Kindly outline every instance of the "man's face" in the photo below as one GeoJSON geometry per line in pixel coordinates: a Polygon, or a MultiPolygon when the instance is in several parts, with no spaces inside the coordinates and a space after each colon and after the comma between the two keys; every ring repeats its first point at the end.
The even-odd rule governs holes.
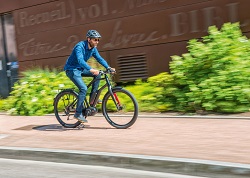
{"type": "Polygon", "coordinates": [[[88,38],[89,46],[91,48],[97,47],[98,44],[100,40],[100,38],[88,38]]]}

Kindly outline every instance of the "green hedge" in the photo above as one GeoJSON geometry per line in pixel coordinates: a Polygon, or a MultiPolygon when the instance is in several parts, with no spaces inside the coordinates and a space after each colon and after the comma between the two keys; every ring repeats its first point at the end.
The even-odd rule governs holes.
{"type": "MultiPolygon", "coordinates": [[[[26,71],[22,73],[22,78],[14,85],[13,90],[10,95],[7,99],[0,99],[0,111],[6,111],[12,115],[28,115],[26,116],[35,115],[41,115],[50,114],[54,112],[53,102],[55,97],[61,90],[70,88],[79,91],[76,87],[66,75],[64,71],[60,72],[56,70],[51,71],[48,69],[43,70],[38,68],[39,69],[34,69],[26,71]]],[[[84,80],[87,85],[93,78],[87,77],[84,80]]],[[[90,91],[88,91],[87,96],[88,98],[90,91]]],[[[102,86],[103,81],[99,82],[102,86]]],[[[100,109],[100,106],[97,107],[100,109]]]]}
{"type": "Polygon", "coordinates": [[[42,115],[54,112],[53,111],[53,100],[55,96],[61,89],[68,88],[72,88],[75,86],[67,78],[64,72],[53,71],[38,69],[27,71],[22,73],[22,78],[14,86],[10,96],[6,99],[1,101],[0,109],[8,112],[13,115],[42,115]]]}

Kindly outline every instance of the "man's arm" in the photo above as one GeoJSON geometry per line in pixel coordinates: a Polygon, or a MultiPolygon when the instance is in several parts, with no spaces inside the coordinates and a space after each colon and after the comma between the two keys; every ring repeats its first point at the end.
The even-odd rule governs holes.
{"type": "Polygon", "coordinates": [[[74,50],[76,55],[77,61],[78,59],[78,62],[82,68],[89,70],[91,69],[91,68],[84,59],[85,51],[81,45],[77,45],[74,50]]]}
{"type": "Polygon", "coordinates": [[[93,56],[101,65],[107,69],[108,67],[109,69],[109,66],[105,59],[102,58],[99,53],[97,49],[95,47],[94,51],[95,50],[93,54],[93,56]]]}

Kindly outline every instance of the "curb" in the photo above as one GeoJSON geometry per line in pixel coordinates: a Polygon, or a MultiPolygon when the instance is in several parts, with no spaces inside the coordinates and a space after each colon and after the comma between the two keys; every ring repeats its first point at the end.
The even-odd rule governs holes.
{"type": "Polygon", "coordinates": [[[202,176],[223,177],[250,177],[250,164],[244,164],[224,162],[204,160],[192,159],[178,158],[155,156],[138,155],[100,152],[69,150],[50,149],[38,148],[16,147],[8,147],[0,146],[0,158],[14,159],[33,160],[38,161],[59,162],[75,164],[88,165],[94,165],[124,168],[153,171],[160,172],[180,174],[190,175],[195,176],[202,176]]]}

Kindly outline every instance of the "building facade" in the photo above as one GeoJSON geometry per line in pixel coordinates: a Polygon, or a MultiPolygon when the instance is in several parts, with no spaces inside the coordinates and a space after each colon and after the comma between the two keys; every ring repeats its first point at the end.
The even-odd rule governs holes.
{"type": "Polygon", "coordinates": [[[129,81],[141,78],[147,78],[164,71],[169,71],[169,62],[172,55],[180,55],[186,52],[187,41],[193,38],[199,38],[207,34],[208,26],[215,25],[219,27],[226,22],[240,22],[243,32],[249,37],[250,25],[250,14],[248,8],[250,4],[250,0],[187,0],[189,1],[178,0],[83,0],[0,0],[0,3],[5,5],[0,7],[0,37],[1,41],[0,48],[0,96],[7,96],[17,78],[18,72],[37,66],[55,68],[61,69],[75,44],[79,41],[85,39],[86,32],[90,29],[95,29],[99,31],[103,37],[98,47],[101,54],[108,62],[112,66],[118,70],[116,81],[129,81]]]}

